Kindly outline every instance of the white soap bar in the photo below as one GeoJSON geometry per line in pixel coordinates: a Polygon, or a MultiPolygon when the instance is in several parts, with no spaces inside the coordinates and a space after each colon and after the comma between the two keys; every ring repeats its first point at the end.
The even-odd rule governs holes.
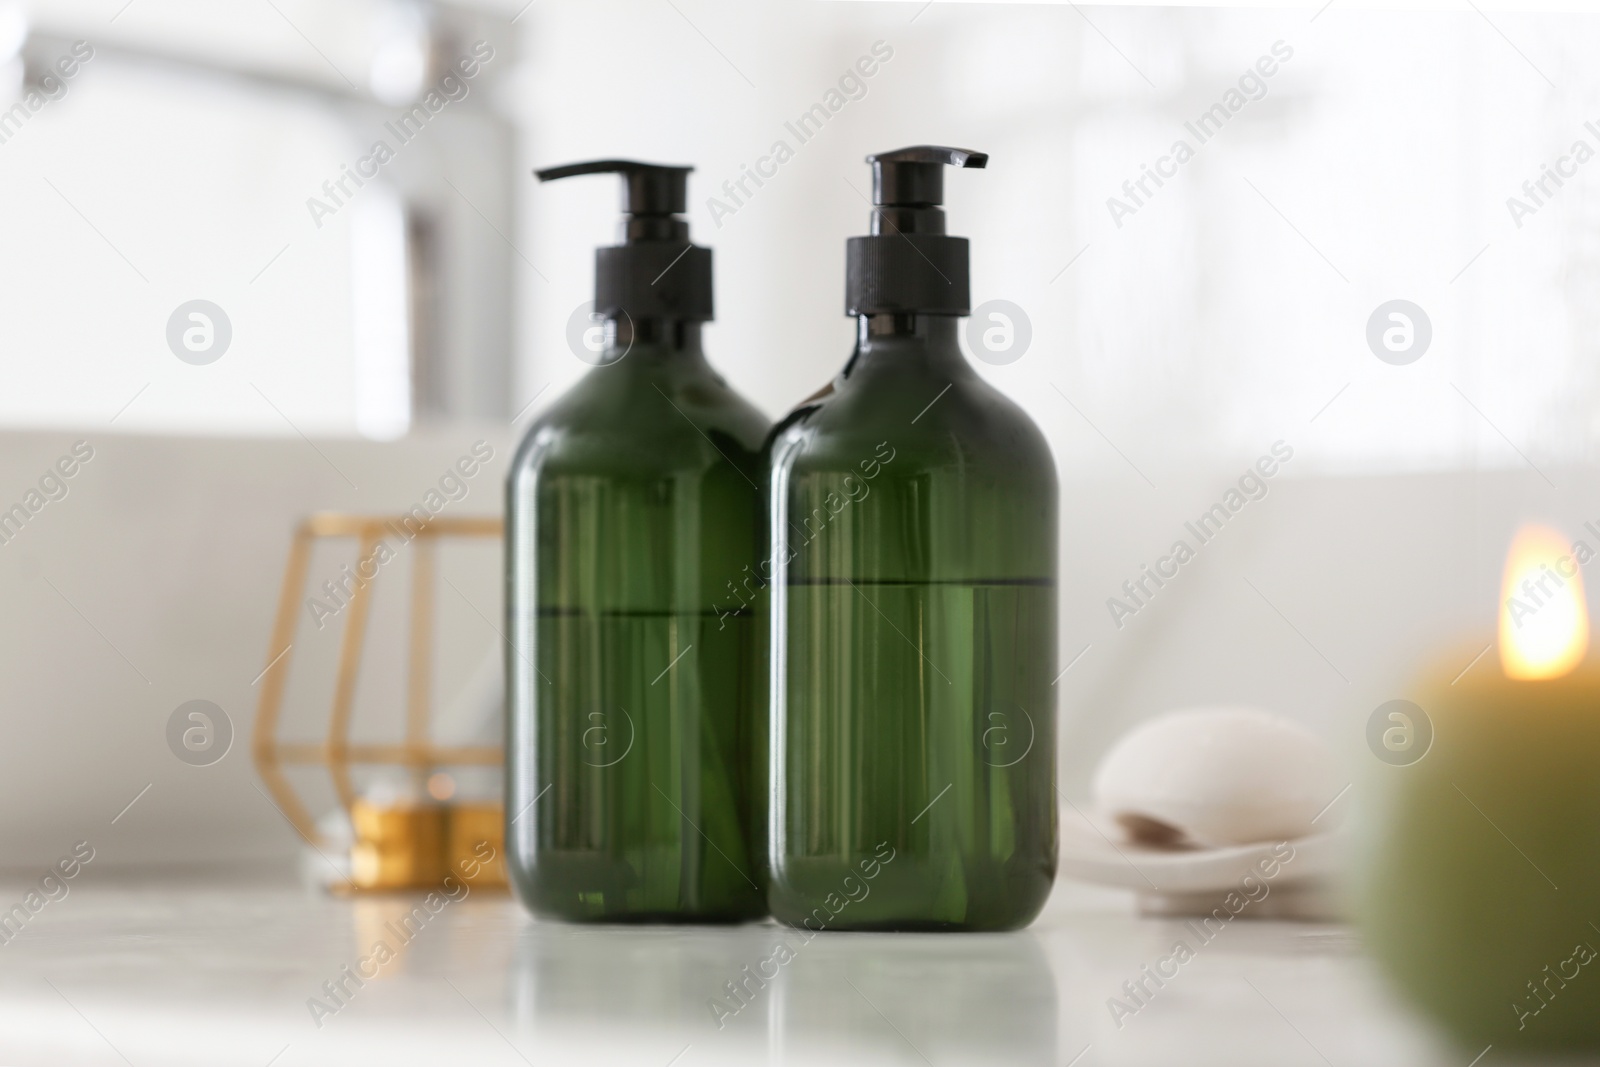
{"type": "Polygon", "coordinates": [[[1283,718],[1249,707],[1205,707],[1165,713],[1129,732],[1106,753],[1095,775],[1091,791],[1096,808],[1135,841],[1175,846],[1219,846],[1299,839],[1318,830],[1312,822],[1339,791],[1330,751],[1315,734],[1283,718]]]}

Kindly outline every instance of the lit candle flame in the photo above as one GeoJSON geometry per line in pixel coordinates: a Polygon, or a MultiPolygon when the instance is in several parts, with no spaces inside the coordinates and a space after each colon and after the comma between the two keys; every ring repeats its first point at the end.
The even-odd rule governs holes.
{"type": "Polygon", "coordinates": [[[1583,660],[1588,647],[1589,629],[1579,565],[1568,542],[1554,529],[1530,524],[1518,530],[1508,551],[1503,580],[1503,603],[1499,626],[1499,647],[1503,671],[1508,678],[1530,680],[1557,678],[1570,672],[1583,660]]]}

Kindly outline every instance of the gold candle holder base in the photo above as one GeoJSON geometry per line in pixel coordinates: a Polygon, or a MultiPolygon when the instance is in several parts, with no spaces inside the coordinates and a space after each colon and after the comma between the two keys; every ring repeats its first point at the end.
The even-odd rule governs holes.
{"type": "Polygon", "coordinates": [[[508,888],[503,858],[503,807],[490,803],[439,804],[415,802],[381,805],[359,798],[351,808],[356,840],[351,849],[351,872],[348,886],[334,887],[343,893],[375,893],[450,888],[447,879],[453,878],[477,890],[504,890],[508,888]]]}
{"type": "Polygon", "coordinates": [[[445,861],[446,813],[440,805],[420,803],[381,806],[360,798],[351,807],[351,819],[356,839],[351,851],[351,882],[359,890],[421,889],[440,885],[448,872],[445,861]]]}

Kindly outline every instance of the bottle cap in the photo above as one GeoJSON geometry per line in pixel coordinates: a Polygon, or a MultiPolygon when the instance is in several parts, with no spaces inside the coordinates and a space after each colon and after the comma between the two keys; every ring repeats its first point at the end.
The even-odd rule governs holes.
{"type": "Polygon", "coordinates": [[[693,167],[662,165],[626,160],[599,160],[534,171],[540,182],[594,173],[615,173],[623,176],[622,244],[596,249],[595,314],[603,318],[659,319],[702,321],[713,319],[711,250],[690,243],[688,222],[679,216],[685,214],[687,177],[693,167]]]}
{"type": "Polygon", "coordinates": [[[869,236],[854,237],[847,240],[846,314],[850,316],[895,312],[964,315],[970,312],[969,243],[965,238],[946,236],[943,203],[943,167],[984,168],[988,155],[960,148],[921,145],[865,157],[873,168],[873,208],[869,236]]]}

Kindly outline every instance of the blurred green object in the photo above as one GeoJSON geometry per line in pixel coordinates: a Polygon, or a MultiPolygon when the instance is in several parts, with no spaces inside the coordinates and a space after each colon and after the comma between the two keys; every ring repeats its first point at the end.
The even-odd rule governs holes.
{"type": "Polygon", "coordinates": [[[778,920],[815,929],[1002,930],[1024,926],[1038,914],[1053,884],[1057,850],[1054,681],[1056,662],[1056,480],[1047,444],[1027,415],[974,372],[959,350],[955,315],[863,316],[857,350],[829,396],[798,410],[771,442],[771,726],[770,907],[778,920]]]}
{"type": "Polygon", "coordinates": [[[752,795],[753,609],[735,596],[733,583],[755,562],[761,535],[759,452],[768,422],[717,375],[701,352],[699,322],[664,322],[611,341],[603,360],[532,426],[510,471],[507,518],[508,706],[507,842],[511,877],[525,903],[537,913],[576,921],[741,921],[765,912],[750,844],[757,801],[752,795]]]}
{"type": "Polygon", "coordinates": [[[1415,701],[1433,721],[1433,748],[1413,765],[1381,768],[1388,789],[1373,829],[1372,850],[1360,884],[1359,913],[1366,944],[1403,993],[1473,1054],[1483,1049],[1600,1050],[1600,850],[1600,669],[1587,664],[1565,677],[1538,681],[1508,680],[1491,661],[1451,685],[1449,672],[1420,685],[1415,701]]]}

